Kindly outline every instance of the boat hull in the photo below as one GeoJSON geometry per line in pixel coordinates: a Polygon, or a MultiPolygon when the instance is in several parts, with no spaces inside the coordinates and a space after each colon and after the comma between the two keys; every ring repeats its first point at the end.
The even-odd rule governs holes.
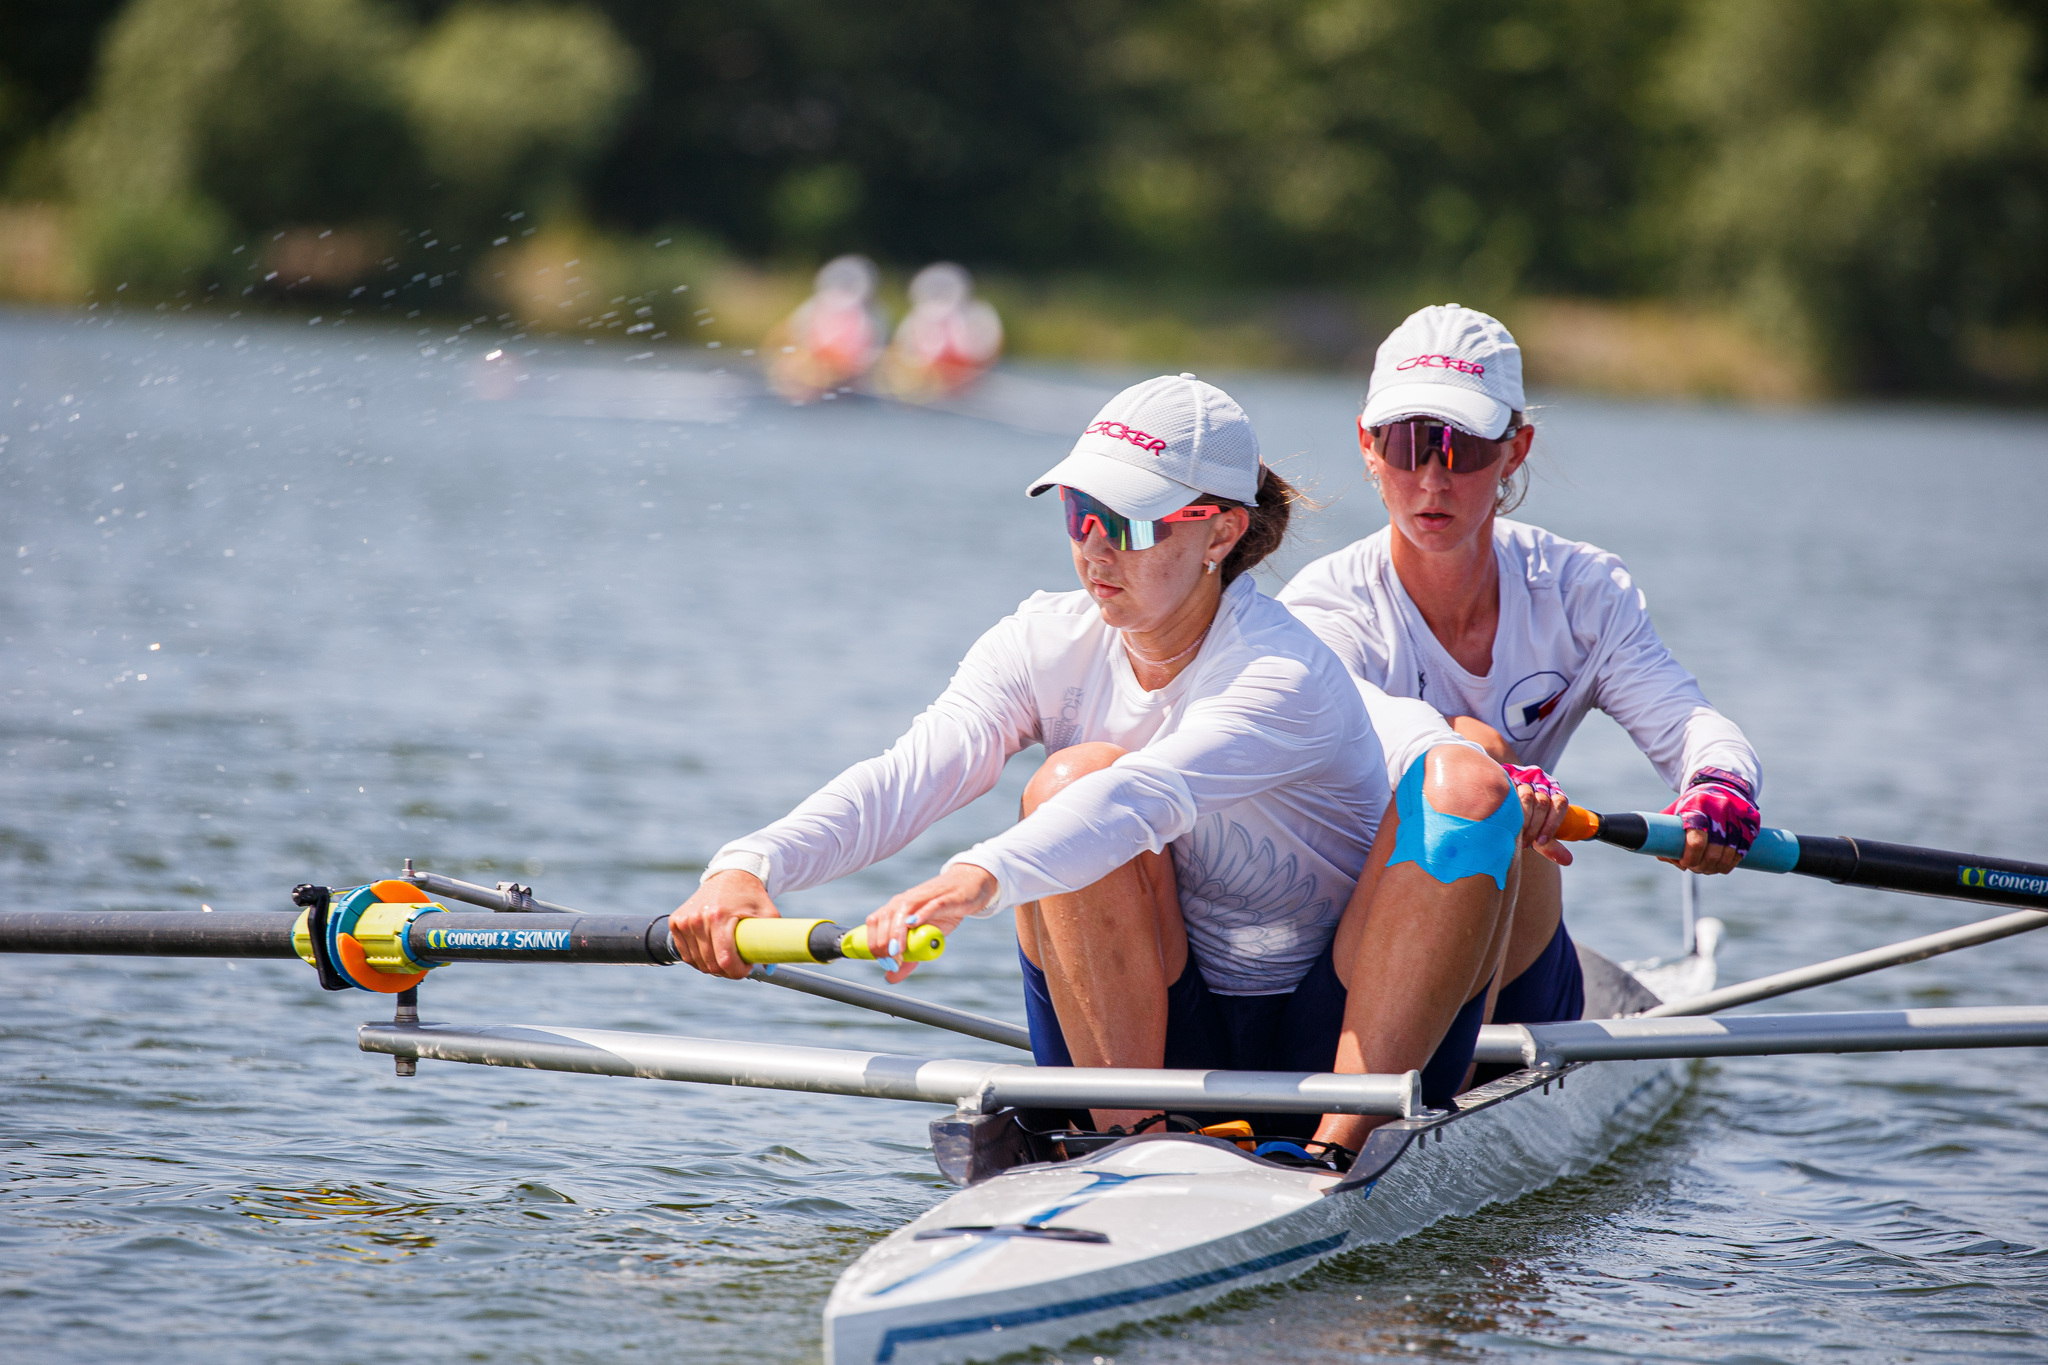
{"type": "MultiPolygon", "coordinates": [[[[1185,1134],[1132,1137],[1077,1160],[1016,1168],[963,1190],[869,1250],[842,1275],[825,1308],[825,1349],[831,1365],[907,1365],[987,1359],[1034,1347],[1051,1347],[1132,1322],[1180,1314],[1235,1292],[1291,1278],[1343,1251],[1401,1240],[1445,1218],[1466,1215],[1587,1171],[1656,1123],[1684,1091],[1690,1064],[1674,1060],[1585,1064],[1554,1072],[1521,1071],[1459,1097],[1457,1112],[1388,1123],[1377,1131],[1349,1176],[1277,1166],[1215,1139],[1185,1134]]],[[[1675,996],[1712,986],[1713,966],[1709,959],[1691,959],[1636,978],[1675,996]]]]}
{"type": "Polygon", "coordinates": [[[1289,1278],[1342,1251],[1401,1240],[1444,1218],[1469,1214],[1591,1169],[1662,1116],[1684,1089],[1686,1063],[1661,1061],[1587,1065],[1550,1078],[1520,1072],[1463,1098],[1474,1106],[1446,1119],[1404,1121],[1381,1130],[1407,1134],[1406,1146],[1376,1178],[1354,1182],[1325,1173],[1284,1170],[1217,1141],[1178,1135],[1130,1139],[1080,1161],[1013,1171],[954,1196],[869,1251],[842,1277],[826,1308],[827,1360],[839,1365],[981,1360],[1036,1346],[1050,1347],[1132,1321],[1177,1314],[1243,1289],[1289,1278]],[[1052,1226],[1103,1233],[1106,1242],[1078,1242],[998,1229],[1052,1226]],[[999,1230],[931,1236],[962,1226],[999,1230]]]}

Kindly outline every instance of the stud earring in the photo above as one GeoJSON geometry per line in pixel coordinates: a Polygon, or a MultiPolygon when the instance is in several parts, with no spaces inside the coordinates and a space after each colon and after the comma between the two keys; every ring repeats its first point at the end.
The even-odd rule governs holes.
{"type": "Polygon", "coordinates": [[[1208,574],[1213,574],[1217,566],[1217,561],[1207,561],[1205,571],[1208,574]]]}

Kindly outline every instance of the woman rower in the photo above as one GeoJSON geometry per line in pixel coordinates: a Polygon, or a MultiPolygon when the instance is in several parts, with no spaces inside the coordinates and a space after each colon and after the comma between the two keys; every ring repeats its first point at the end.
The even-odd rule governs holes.
{"type": "MultiPolygon", "coordinates": [[[[1710,707],[1696,680],[1662,644],[1623,563],[1613,554],[1504,517],[1520,500],[1534,429],[1526,422],[1519,348],[1504,326],[1487,315],[1454,304],[1421,309],[1380,346],[1357,433],[1368,475],[1388,510],[1389,526],[1302,569],[1279,597],[1332,648],[1356,677],[1397,697],[1421,698],[1506,766],[1527,789],[1555,791],[1547,775],[1589,709],[1598,707],[1620,723],[1680,797],[1665,812],[1680,816],[1688,831],[1680,868],[1703,873],[1728,873],[1748,850],[1759,828],[1760,761],[1738,727],[1710,707]]],[[[1560,846],[1540,842],[1547,859],[1522,859],[1511,901],[1512,929],[1493,1021],[1529,1024],[1581,1017],[1584,991],[1576,953],[1562,921],[1559,867],[1572,859],[1560,846]]],[[[1535,836],[1546,841],[1556,828],[1554,817],[1535,836]]]]}
{"type": "MultiPolygon", "coordinates": [[[[975,643],[946,690],[887,754],[854,765],[778,822],[722,847],[670,923],[680,956],[700,969],[737,978],[749,970],[733,949],[736,919],[779,914],[772,898],[839,878],[893,854],[939,819],[993,788],[1008,758],[1035,742],[1049,754],[1027,786],[1018,824],[948,860],[939,874],[891,899],[867,919],[869,940],[895,959],[911,926],[956,927],[1014,905],[1034,1055],[1048,1065],[1425,1073],[1425,1095],[1443,1105],[1465,1074],[1505,928],[1504,891],[1526,814],[1499,765],[1413,702],[1400,736],[1376,734],[1357,685],[1308,629],[1255,587],[1248,571],[1282,542],[1294,491],[1261,461],[1250,421],[1224,392],[1185,374],[1152,379],[1118,394],[1030,495],[1059,488],[1081,591],[1034,595],[975,643]],[[1427,766],[1421,793],[1457,836],[1377,852],[1382,913],[1355,896],[1390,792],[1387,771],[1427,766]]],[[[1327,1119],[1321,1136],[1350,1147],[1370,1121],[1327,1119]]],[[[1137,1123],[1138,1112],[1095,1110],[1098,1128],[1137,1123]]],[[[913,970],[892,960],[892,983],[913,970]]]]}

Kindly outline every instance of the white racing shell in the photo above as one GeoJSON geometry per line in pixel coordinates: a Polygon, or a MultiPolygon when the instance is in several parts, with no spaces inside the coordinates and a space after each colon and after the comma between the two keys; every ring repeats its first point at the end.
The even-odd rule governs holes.
{"type": "MultiPolygon", "coordinates": [[[[1687,1063],[1648,1061],[1600,1063],[1554,1073],[1520,1072],[1460,1097],[1458,1113],[1389,1123],[1378,1130],[1352,1177],[1280,1167],[1210,1137],[1151,1135],[1128,1139],[1079,1160],[1013,1169],[957,1194],[873,1247],[843,1274],[825,1306],[826,1357],[834,1365],[984,1360],[1033,1347],[1050,1347],[1131,1322],[1180,1313],[1240,1289],[1290,1278],[1342,1250],[1400,1240],[1445,1217],[1468,1214],[1590,1169],[1662,1116],[1685,1087],[1687,1063]]],[[[1660,997],[1689,996],[1712,988],[1712,958],[1695,956],[1635,979],[1660,997]]]]}

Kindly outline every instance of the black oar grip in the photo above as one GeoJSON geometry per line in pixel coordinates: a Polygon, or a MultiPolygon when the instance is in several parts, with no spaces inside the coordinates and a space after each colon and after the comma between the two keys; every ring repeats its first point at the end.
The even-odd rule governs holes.
{"type": "Polygon", "coordinates": [[[1632,851],[1641,850],[1647,841],[1649,829],[1648,822],[1642,814],[1633,812],[1603,814],[1598,817],[1599,823],[1592,838],[1632,851]]]}

